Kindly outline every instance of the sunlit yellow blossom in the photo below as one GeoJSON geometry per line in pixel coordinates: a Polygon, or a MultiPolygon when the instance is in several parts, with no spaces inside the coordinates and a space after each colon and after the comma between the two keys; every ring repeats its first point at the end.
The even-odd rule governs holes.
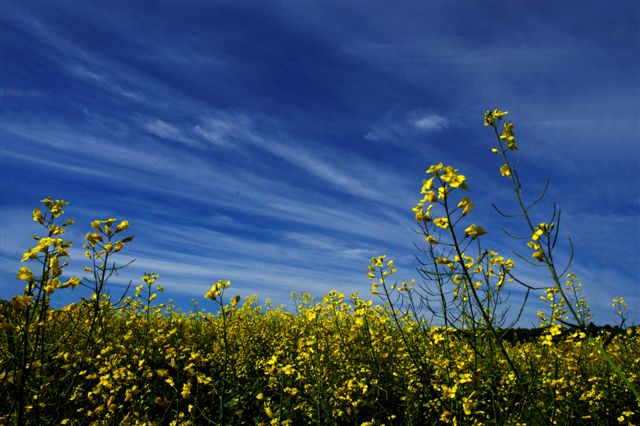
{"type": "Polygon", "coordinates": [[[80,283],[80,279],[77,277],[71,277],[70,279],[64,282],[64,283],[60,286],[64,288],[69,287],[76,288],[80,283]]]}
{"type": "Polygon", "coordinates": [[[541,223],[536,227],[536,229],[531,238],[533,241],[537,241],[543,234],[548,232],[549,231],[553,228],[553,224],[541,223]]]}
{"type": "Polygon", "coordinates": [[[506,143],[509,150],[517,150],[518,148],[516,144],[514,132],[513,134],[513,123],[508,123],[507,121],[504,125],[504,129],[500,137],[500,139],[505,140],[506,143]]]}
{"type": "Polygon", "coordinates": [[[50,210],[53,217],[58,217],[65,212],[61,209],[66,205],[68,205],[68,202],[61,200],[54,200],[50,197],[48,197],[40,201],[50,210]]]}
{"type": "Polygon", "coordinates": [[[386,257],[386,255],[382,255],[377,257],[372,257],[370,263],[371,261],[371,265],[377,267],[381,267],[383,266],[383,262],[386,257]]]}
{"type": "Polygon", "coordinates": [[[85,238],[93,247],[98,241],[102,242],[103,241],[103,237],[99,234],[95,233],[87,233],[85,237],[85,238]]]}
{"type": "Polygon", "coordinates": [[[486,232],[483,227],[479,226],[474,225],[476,224],[471,224],[470,226],[465,229],[465,236],[469,236],[473,239],[477,238],[479,236],[486,234],[486,232]]]}
{"type": "Polygon", "coordinates": [[[431,235],[429,235],[425,237],[425,240],[430,244],[438,244],[438,240],[431,235]]]}
{"type": "Polygon", "coordinates": [[[49,266],[50,270],[49,271],[52,277],[56,277],[60,275],[61,275],[62,271],[60,267],[59,258],[54,256],[49,259],[49,266]]]}
{"type": "Polygon", "coordinates": [[[226,288],[230,286],[230,281],[226,280],[220,280],[213,284],[209,291],[208,290],[204,297],[215,301],[219,297],[220,297],[226,288]]]}
{"type": "Polygon", "coordinates": [[[25,262],[26,260],[33,259],[37,258],[38,254],[38,250],[34,249],[31,249],[24,253],[21,259],[21,262],[25,262]]]}
{"type": "Polygon", "coordinates": [[[50,235],[61,235],[65,233],[64,229],[62,227],[55,225],[51,225],[49,228],[50,235]]]}
{"type": "Polygon", "coordinates": [[[534,250],[538,250],[540,249],[540,245],[533,241],[529,241],[527,244],[530,248],[534,250]]]}
{"type": "Polygon", "coordinates": [[[438,188],[438,198],[442,199],[443,200],[450,194],[450,190],[446,187],[442,187],[438,188]]]}
{"type": "Polygon", "coordinates": [[[40,209],[39,208],[35,208],[33,211],[33,220],[36,222],[43,224],[44,222],[44,218],[40,209]]]}
{"type": "Polygon", "coordinates": [[[458,208],[463,208],[462,215],[462,216],[466,216],[471,210],[473,208],[473,204],[468,196],[464,196],[458,204],[458,208]]]}
{"type": "Polygon", "coordinates": [[[448,229],[449,227],[449,219],[445,217],[443,218],[437,218],[433,221],[435,225],[443,229],[448,229]]]}
{"type": "Polygon", "coordinates": [[[449,184],[450,187],[455,188],[467,189],[466,182],[466,176],[458,174],[458,170],[457,170],[450,166],[446,166],[444,169],[444,173],[441,176],[441,180],[449,184]]]}
{"type": "Polygon", "coordinates": [[[496,283],[496,287],[498,288],[502,286],[504,284],[505,280],[505,273],[503,272],[502,271],[499,275],[499,279],[496,283]]]}
{"type": "Polygon", "coordinates": [[[555,325],[549,328],[549,334],[553,335],[551,336],[556,336],[561,334],[561,327],[555,325]]]}
{"type": "Polygon", "coordinates": [[[500,168],[501,177],[502,176],[509,176],[511,175],[511,171],[510,167],[506,164],[503,164],[500,168]]]}
{"type": "Polygon", "coordinates": [[[545,260],[545,256],[544,252],[540,251],[535,251],[532,255],[533,258],[538,260],[539,261],[543,262],[545,260]]]}
{"type": "Polygon", "coordinates": [[[484,125],[487,126],[492,126],[495,124],[496,120],[500,120],[503,116],[507,115],[509,113],[506,111],[501,111],[497,108],[492,111],[491,110],[487,110],[484,116],[484,125]]]}
{"type": "Polygon", "coordinates": [[[443,163],[442,162],[436,165],[431,165],[426,171],[426,172],[435,176],[439,176],[444,167],[443,163]]]}
{"type": "Polygon", "coordinates": [[[44,287],[45,292],[49,293],[53,293],[54,292],[56,288],[60,287],[61,284],[59,279],[57,278],[53,278],[49,280],[48,280],[44,287]]]}
{"type": "Polygon", "coordinates": [[[124,220],[120,222],[115,229],[115,233],[116,233],[120,232],[129,228],[129,222],[126,220],[124,220]]]}
{"type": "Polygon", "coordinates": [[[433,202],[437,201],[437,196],[435,192],[433,191],[427,191],[421,201],[422,203],[429,202],[433,202]]]}
{"type": "Polygon", "coordinates": [[[431,179],[423,180],[423,185],[421,191],[422,194],[424,194],[433,187],[433,183],[434,177],[429,178],[431,179]]]}
{"type": "Polygon", "coordinates": [[[27,267],[23,266],[24,267],[21,267],[16,276],[19,279],[25,281],[32,281],[34,278],[33,274],[27,267]]]}
{"type": "Polygon", "coordinates": [[[91,227],[92,227],[98,231],[102,233],[101,222],[100,220],[95,220],[90,223],[91,227]]]}
{"type": "Polygon", "coordinates": [[[533,234],[531,238],[533,241],[537,241],[540,237],[541,236],[542,236],[544,232],[543,230],[538,228],[533,234]]]}

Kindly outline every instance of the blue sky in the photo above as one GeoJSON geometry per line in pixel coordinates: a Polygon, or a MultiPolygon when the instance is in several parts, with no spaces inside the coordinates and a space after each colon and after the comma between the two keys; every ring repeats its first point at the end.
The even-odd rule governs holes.
{"type": "MultiPolygon", "coordinates": [[[[189,2],[13,2],[0,1],[1,89],[0,297],[9,297],[21,288],[15,277],[21,253],[30,247],[36,227],[29,212],[46,196],[68,200],[67,214],[77,220],[67,235],[75,241],[70,273],[84,267],[81,242],[91,219],[113,217],[129,220],[136,239],[122,254],[121,262],[136,259],[113,283],[138,282],[144,271],[156,271],[169,297],[186,310],[218,279],[232,280],[232,294],[257,295],[287,304],[292,290],[321,295],[331,289],[368,296],[366,270],[370,257],[385,253],[398,263],[400,278],[417,277],[412,214],[427,166],[441,161],[455,166],[468,177],[476,222],[488,228],[485,243],[512,257],[513,253],[500,228],[516,226],[494,216],[489,202],[509,208],[509,183],[498,175],[499,161],[490,152],[492,133],[481,124],[486,108],[509,109],[520,147],[515,158],[529,195],[541,189],[547,176],[552,178],[549,194],[536,219],[545,220],[555,200],[563,212],[563,236],[570,235],[577,250],[573,270],[581,277],[597,323],[613,322],[610,298],[623,295],[631,307],[631,321],[640,321],[640,176],[640,5],[636,2],[189,2]]],[[[545,286],[545,275],[518,265],[521,276],[545,286]]],[[[532,303],[522,324],[536,322],[532,303]]],[[[514,301],[522,291],[513,286],[514,301]]]]}

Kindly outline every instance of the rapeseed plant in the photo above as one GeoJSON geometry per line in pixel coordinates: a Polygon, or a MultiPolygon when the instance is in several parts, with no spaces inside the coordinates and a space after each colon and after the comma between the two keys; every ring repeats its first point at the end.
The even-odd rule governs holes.
{"type": "Polygon", "coordinates": [[[372,293],[382,304],[333,290],[318,300],[307,294],[293,294],[291,311],[251,298],[225,297],[232,284],[226,280],[216,281],[204,297],[216,305],[216,313],[201,311],[185,313],[155,300],[162,290],[157,273],[146,273],[132,291],[112,299],[109,278],[124,266],[113,261],[134,238],[122,236],[130,222],[111,218],[92,221],[84,243],[88,278],[66,276],[71,242],[64,239],[65,230],[74,220],[60,221],[67,202],[46,197],[32,218],[46,230],[24,254],[17,278],[25,283],[24,291],[0,308],[0,424],[167,424],[171,425],[234,424],[281,425],[314,424],[397,425],[446,424],[461,425],[504,424],[638,424],[640,417],[635,391],[640,381],[640,328],[624,328],[628,307],[621,297],[611,301],[620,321],[617,330],[595,333],[587,326],[592,316],[577,275],[555,265],[553,253],[559,229],[559,212],[535,222],[521,192],[522,182],[509,156],[519,148],[512,122],[499,127],[507,112],[496,109],[486,112],[483,123],[495,130],[497,145],[491,151],[502,156],[499,174],[510,180],[528,229],[526,251],[517,264],[547,267],[551,284],[544,288],[530,287],[515,275],[517,262],[487,247],[488,231],[474,219],[474,204],[466,176],[452,166],[439,163],[428,167],[413,214],[425,244],[420,274],[424,281],[394,281],[396,263],[387,256],[373,256],[367,270],[372,293]],[[539,291],[548,308],[540,312],[541,333],[526,340],[508,339],[508,290],[514,285],[522,285],[527,295],[513,316],[519,317],[530,293],[539,291]],[[91,290],[91,297],[56,310],[49,305],[52,293],[72,290],[79,285],[91,290]]]}

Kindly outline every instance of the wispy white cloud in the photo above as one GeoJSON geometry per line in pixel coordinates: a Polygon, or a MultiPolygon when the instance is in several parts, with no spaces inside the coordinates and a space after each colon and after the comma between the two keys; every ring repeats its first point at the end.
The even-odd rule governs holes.
{"type": "Polygon", "coordinates": [[[74,74],[82,78],[99,83],[109,90],[125,98],[138,102],[148,102],[142,95],[131,90],[123,88],[121,85],[113,81],[113,79],[102,74],[100,74],[90,69],[86,66],[78,64],[69,65],[69,70],[74,74]]]}
{"type": "MultiPolygon", "coordinates": [[[[290,137],[279,135],[274,136],[258,131],[255,121],[242,114],[232,114],[224,112],[203,120],[203,125],[194,127],[194,132],[210,142],[220,146],[241,145],[257,147],[297,167],[343,191],[356,196],[380,200],[379,192],[375,190],[363,179],[359,179],[352,173],[345,173],[323,158],[306,143],[304,148],[290,137]],[[287,140],[286,144],[283,140],[287,140]]],[[[339,157],[341,153],[333,152],[335,158],[339,157]]],[[[373,169],[373,164],[366,168],[373,169]]]]}
{"type": "Polygon", "coordinates": [[[449,121],[445,118],[439,115],[435,114],[427,114],[415,120],[413,124],[417,129],[425,131],[435,131],[444,129],[449,126],[449,121]]]}
{"type": "Polygon", "coordinates": [[[202,124],[194,126],[193,131],[205,140],[215,145],[228,147],[238,143],[245,144],[260,138],[253,129],[253,122],[246,116],[242,114],[233,114],[219,111],[213,116],[202,119],[202,124]]]}
{"type": "Polygon", "coordinates": [[[155,118],[157,119],[148,119],[142,122],[142,127],[148,132],[163,139],[181,142],[185,143],[191,146],[200,148],[202,145],[184,134],[183,131],[174,125],[165,121],[155,118]]]}
{"type": "Polygon", "coordinates": [[[446,118],[440,115],[432,113],[425,113],[418,111],[407,112],[395,110],[390,110],[375,123],[371,126],[370,130],[365,134],[365,138],[372,141],[399,144],[403,143],[405,139],[412,138],[426,132],[433,132],[445,129],[450,126],[450,121],[446,118]]]}

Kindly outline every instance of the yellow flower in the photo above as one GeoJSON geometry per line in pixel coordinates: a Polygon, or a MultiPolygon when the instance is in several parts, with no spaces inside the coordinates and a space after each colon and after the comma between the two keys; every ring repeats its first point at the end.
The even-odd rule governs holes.
{"type": "Polygon", "coordinates": [[[511,171],[508,165],[506,164],[505,164],[501,166],[500,169],[501,176],[509,176],[511,175],[511,171]]]}
{"type": "Polygon", "coordinates": [[[51,276],[56,277],[60,275],[61,275],[62,271],[60,267],[59,258],[54,256],[49,259],[49,264],[50,272],[51,276]]]}
{"type": "Polygon", "coordinates": [[[549,334],[553,336],[556,336],[561,334],[561,327],[555,325],[549,328],[549,334]]]}
{"type": "Polygon", "coordinates": [[[533,253],[532,256],[534,258],[541,262],[542,262],[545,260],[545,256],[543,252],[541,251],[537,251],[533,253]]]}
{"type": "Polygon", "coordinates": [[[99,234],[95,233],[87,233],[85,237],[86,240],[93,246],[95,246],[99,240],[101,242],[103,241],[103,237],[99,234]]]}
{"type": "Polygon", "coordinates": [[[444,169],[444,172],[441,177],[442,181],[446,182],[453,188],[458,188],[467,189],[466,182],[466,177],[457,173],[457,170],[450,166],[446,166],[444,169]]]}
{"type": "Polygon", "coordinates": [[[517,150],[518,148],[516,144],[514,132],[513,134],[513,123],[505,123],[504,125],[504,129],[500,137],[500,139],[505,140],[507,144],[508,149],[511,150],[517,150]]]}
{"type": "Polygon", "coordinates": [[[54,200],[50,197],[48,197],[40,201],[48,208],[52,214],[53,218],[60,216],[65,212],[61,209],[66,205],[68,205],[68,202],[61,200],[54,200]]]}
{"type": "Polygon", "coordinates": [[[430,244],[438,244],[438,240],[432,236],[430,235],[429,235],[425,237],[425,240],[430,244]]]}
{"type": "Polygon", "coordinates": [[[484,125],[487,126],[492,126],[495,124],[496,120],[500,120],[503,116],[507,115],[509,113],[506,111],[501,111],[497,108],[492,111],[491,110],[487,110],[484,117],[484,125]]]}
{"type": "Polygon", "coordinates": [[[102,232],[102,229],[100,223],[102,222],[99,220],[95,220],[91,222],[90,225],[99,232],[102,232]]]}
{"type": "Polygon", "coordinates": [[[129,228],[129,224],[127,220],[124,220],[120,222],[115,229],[115,233],[116,233],[120,232],[129,228]]]}
{"type": "Polygon", "coordinates": [[[33,281],[34,279],[33,273],[26,267],[24,266],[22,267],[21,267],[16,276],[19,279],[25,281],[33,281]]]}
{"type": "Polygon", "coordinates": [[[553,228],[553,224],[541,223],[537,226],[536,230],[532,236],[532,241],[537,241],[544,233],[548,232],[553,228]]]}
{"type": "Polygon", "coordinates": [[[49,280],[48,280],[45,286],[44,287],[45,292],[49,293],[53,293],[54,292],[56,288],[60,287],[61,284],[59,279],[58,278],[54,278],[49,280]]]}
{"type": "Polygon", "coordinates": [[[473,204],[468,196],[464,196],[460,202],[458,204],[458,208],[463,208],[462,215],[462,216],[466,216],[471,210],[473,208],[473,204]]]}
{"type": "Polygon", "coordinates": [[[438,196],[439,198],[444,200],[449,195],[450,191],[445,187],[442,187],[438,188],[438,196]]]}
{"type": "Polygon", "coordinates": [[[435,225],[443,229],[448,229],[449,227],[449,222],[448,218],[444,217],[446,218],[437,218],[433,221],[435,225]]]}
{"type": "Polygon", "coordinates": [[[444,167],[442,162],[436,165],[432,165],[428,168],[426,172],[435,176],[439,176],[444,167]]]}
{"type": "Polygon", "coordinates": [[[225,288],[229,287],[231,283],[227,280],[220,280],[215,283],[214,283],[210,289],[205,295],[204,297],[213,300],[211,301],[215,301],[217,297],[221,296],[225,288]]]}
{"type": "Polygon", "coordinates": [[[44,223],[44,218],[39,208],[35,208],[33,211],[33,219],[34,221],[39,223],[42,224],[44,223]]]}
{"type": "Polygon", "coordinates": [[[479,236],[486,234],[486,232],[483,227],[479,226],[474,225],[476,224],[471,224],[470,226],[465,229],[465,236],[469,236],[473,239],[477,238],[479,236]]]}
{"type": "Polygon", "coordinates": [[[422,203],[429,202],[433,202],[437,201],[437,197],[435,193],[436,192],[429,190],[431,191],[427,191],[421,201],[422,203]]]}
{"type": "Polygon", "coordinates": [[[192,386],[190,382],[186,383],[184,383],[183,386],[181,393],[181,394],[184,399],[188,399],[191,395],[190,393],[191,389],[192,386]]]}
{"type": "Polygon", "coordinates": [[[431,178],[427,180],[423,180],[423,185],[421,191],[422,194],[426,194],[428,190],[430,190],[433,186],[433,181],[434,177],[431,177],[431,178]]]}
{"type": "Polygon", "coordinates": [[[77,277],[71,277],[70,279],[65,282],[60,286],[63,288],[69,287],[76,288],[80,283],[80,279],[77,277]]]}
{"type": "Polygon", "coordinates": [[[32,249],[31,249],[26,252],[24,252],[22,258],[21,257],[21,262],[25,262],[27,260],[32,259],[36,259],[38,255],[38,252],[37,247],[32,249]]]}
{"type": "Polygon", "coordinates": [[[463,408],[465,415],[471,415],[471,409],[473,405],[473,401],[469,398],[465,397],[463,399],[463,408]]]}
{"type": "Polygon", "coordinates": [[[540,245],[533,241],[531,241],[526,244],[530,247],[530,248],[534,250],[538,250],[540,249],[540,245]]]}

